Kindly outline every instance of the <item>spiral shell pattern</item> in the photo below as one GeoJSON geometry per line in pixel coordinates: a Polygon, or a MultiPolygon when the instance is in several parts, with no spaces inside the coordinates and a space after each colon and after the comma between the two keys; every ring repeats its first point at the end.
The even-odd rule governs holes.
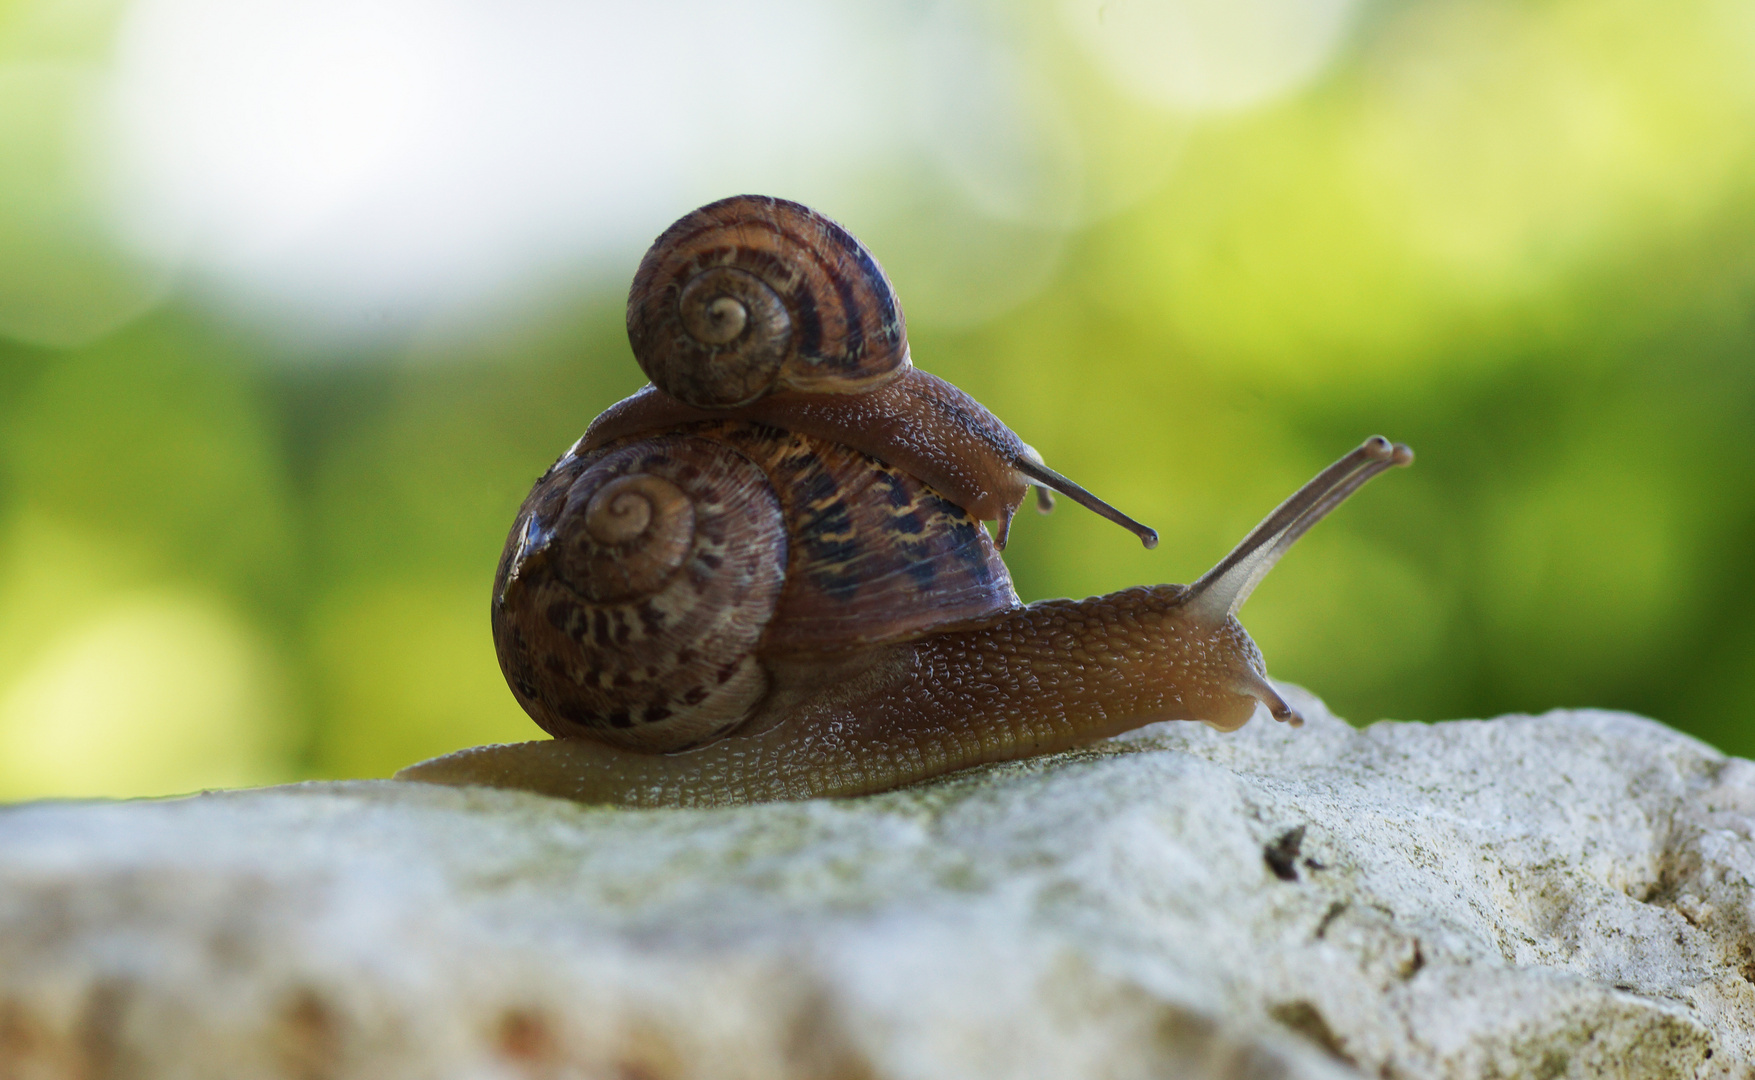
{"type": "Polygon", "coordinates": [[[544,729],[557,736],[586,734],[631,749],[676,750],[708,740],[739,723],[768,689],[754,649],[771,619],[782,585],[788,543],[781,511],[765,473],[747,458],[718,444],[684,435],[663,435],[584,457],[565,457],[532,491],[517,519],[496,579],[493,624],[502,669],[521,704],[544,729]]]}
{"type": "Polygon", "coordinates": [[[641,262],[630,289],[626,324],[635,357],[655,385],[679,401],[701,408],[728,408],[746,404],[780,388],[827,393],[855,393],[887,382],[909,366],[904,318],[890,282],[870,252],[837,223],[798,203],[747,194],[718,201],[690,213],[663,232],[641,262]]]}
{"type": "Polygon", "coordinates": [[[769,690],[767,660],[803,654],[827,655],[916,638],[948,625],[970,624],[1020,604],[999,554],[977,520],[915,477],[846,446],[750,422],[706,422],[567,455],[538,482],[519,513],[496,579],[492,626],[501,666],[519,702],[544,729],[557,736],[590,736],[625,748],[664,752],[700,745],[740,725],[769,690]]]}

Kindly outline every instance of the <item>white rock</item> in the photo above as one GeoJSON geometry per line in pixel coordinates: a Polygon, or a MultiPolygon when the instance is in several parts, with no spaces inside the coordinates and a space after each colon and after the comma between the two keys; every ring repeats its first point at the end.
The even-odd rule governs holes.
{"type": "Polygon", "coordinates": [[[1304,730],[1258,721],[1230,736],[1191,724],[1157,726],[1088,751],[982,770],[883,797],[710,811],[613,811],[508,793],[379,782],[305,785],[156,802],[31,804],[0,810],[0,1077],[597,1077],[632,1080],[690,1077],[1658,1077],[1755,1076],[1755,767],[1637,716],[1585,711],[1434,725],[1384,723],[1356,732],[1306,697],[1304,730]]]}

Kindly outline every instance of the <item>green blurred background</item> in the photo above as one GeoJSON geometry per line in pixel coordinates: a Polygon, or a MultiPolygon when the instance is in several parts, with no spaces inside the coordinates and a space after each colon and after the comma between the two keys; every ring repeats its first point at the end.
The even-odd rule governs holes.
{"type": "Polygon", "coordinates": [[[1307,685],[1353,721],[1474,717],[1563,706],[1621,707],[1654,716],[1739,754],[1755,745],[1755,7],[1746,0],[1160,0],[1156,2],[607,4],[545,0],[0,0],[0,798],[147,794],[315,777],[373,776],[466,744],[537,736],[501,683],[487,630],[488,583],[506,530],[528,485],[600,409],[641,385],[620,322],[627,278],[649,238],[695,204],[746,189],[803,199],[847,223],[885,262],[908,310],[915,362],[971,391],[1063,470],[1163,532],[1157,552],[1074,506],[1019,520],[1007,558],[1025,600],[1194,578],[1315,469],[1375,431],[1413,444],[1419,464],[1379,481],[1301,543],[1242,612],[1276,676],[1307,685]]]}

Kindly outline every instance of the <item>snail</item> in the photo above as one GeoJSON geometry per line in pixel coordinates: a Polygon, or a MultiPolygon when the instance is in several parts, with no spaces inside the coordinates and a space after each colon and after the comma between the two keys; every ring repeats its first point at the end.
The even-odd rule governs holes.
{"type": "Polygon", "coordinates": [[[1279,721],[1302,722],[1268,681],[1260,652],[1234,616],[1251,591],[1304,532],[1382,470],[1412,462],[1408,447],[1374,436],[1310,480],[1194,584],[1137,587],[1100,597],[1021,604],[1000,555],[1014,514],[1033,485],[1045,511],[1058,491],[1156,544],[1157,535],[1054,471],[989,411],[952,385],[911,366],[901,308],[879,263],[841,226],[796,202],[741,195],[693,211],[664,232],[642,260],[631,285],[627,321],[632,350],[651,384],[605,411],[537,482],[516,517],[493,584],[492,627],[499,663],[516,700],[553,739],[463,750],[402,769],[397,779],[524,789],[588,802],[637,806],[714,805],[872,793],[973,766],[1063,750],[1165,719],[1195,720],[1234,731],[1263,706],[1279,721]]]}

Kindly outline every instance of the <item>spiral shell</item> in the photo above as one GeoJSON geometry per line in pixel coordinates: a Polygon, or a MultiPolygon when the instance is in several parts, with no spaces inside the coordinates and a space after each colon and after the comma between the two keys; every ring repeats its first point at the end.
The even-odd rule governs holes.
{"type": "Polygon", "coordinates": [[[787,541],[779,503],[763,472],[747,459],[681,435],[664,435],[610,451],[587,463],[576,458],[565,461],[540,482],[528,500],[503,558],[494,613],[495,638],[503,668],[518,699],[543,728],[556,735],[593,734],[603,741],[639,749],[675,749],[708,739],[739,722],[766,690],[766,679],[753,654],[780,594],[787,541]]]}
{"type": "Polygon", "coordinates": [[[699,745],[737,727],[768,691],[766,657],[841,651],[917,637],[945,625],[974,622],[1020,605],[1003,563],[980,523],[918,479],[851,448],[752,422],[716,422],[567,455],[539,481],[519,513],[496,577],[493,628],[501,666],[519,702],[544,729],[557,736],[587,735],[631,750],[668,751],[699,745]]]}
{"type": "Polygon", "coordinates": [[[707,409],[742,406],[778,389],[851,394],[883,384],[909,367],[904,318],[890,282],[870,252],[837,223],[798,203],[762,196],[736,196],[704,206],[676,222],[659,237],[638,267],[630,291],[626,324],[635,357],[654,384],[683,403],[707,409]]]}

